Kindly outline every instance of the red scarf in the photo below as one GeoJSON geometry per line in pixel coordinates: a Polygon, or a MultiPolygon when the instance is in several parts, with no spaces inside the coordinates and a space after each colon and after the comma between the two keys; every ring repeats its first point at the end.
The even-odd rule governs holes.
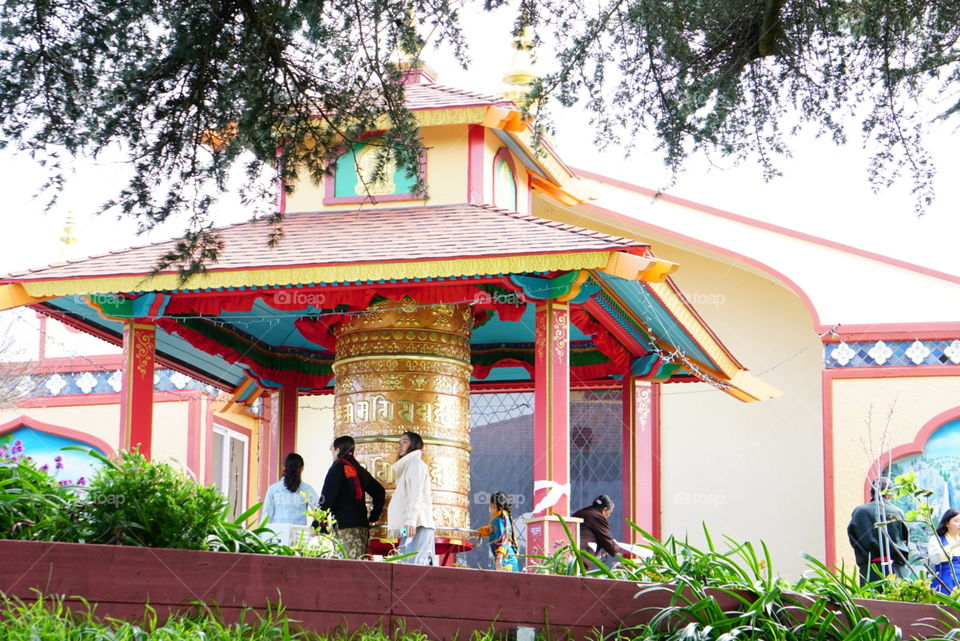
{"type": "Polygon", "coordinates": [[[352,482],[354,493],[354,498],[359,500],[362,499],[364,494],[359,476],[358,467],[359,465],[352,455],[349,454],[340,459],[343,463],[345,477],[352,482]]]}

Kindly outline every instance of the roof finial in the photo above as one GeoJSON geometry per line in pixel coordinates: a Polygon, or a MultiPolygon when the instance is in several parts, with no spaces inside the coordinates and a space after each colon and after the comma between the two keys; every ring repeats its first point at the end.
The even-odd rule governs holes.
{"type": "Polygon", "coordinates": [[[437,73],[420,58],[424,44],[417,31],[414,12],[412,8],[407,13],[407,26],[412,41],[408,43],[398,43],[397,51],[399,59],[397,65],[403,79],[404,84],[431,84],[436,82],[437,73]],[[415,51],[411,51],[411,44],[416,44],[415,51]]]}
{"type": "Polygon", "coordinates": [[[78,240],[74,234],[75,230],[75,219],[72,209],[66,215],[63,229],[64,235],[59,238],[62,244],[58,257],[62,260],[66,259],[71,251],[71,246],[77,243],[78,240]]]}
{"type": "Polygon", "coordinates": [[[502,92],[504,97],[514,101],[519,107],[525,107],[529,100],[529,92],[532,85],[538,78],[535,68],[533,53],[535,42],[532,26],[525,26],[519,36],[514,39],[513,44],[514,52],[511,67],[503,79],[506,86],[502,92]]]}

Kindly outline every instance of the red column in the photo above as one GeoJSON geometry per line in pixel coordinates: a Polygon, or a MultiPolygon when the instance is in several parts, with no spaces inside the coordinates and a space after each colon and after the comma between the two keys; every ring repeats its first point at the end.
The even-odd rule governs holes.
{"type": "Polygon", "coordinates": [[[298,404],[298,395],[296,387],[284,386],[280,390],[278,396],[278,414],[279,438],[278,467],[281,474],[283,470],[283,463],[286,455],[296,450],[298,404]]]}
{"type": "Polygon", "coordinates": [[[484,161],[484,152],[485,128],[481,125],[469,125],[468,130],[468,169],[467,202],[474,204],[481,204],[485,202],[484,195],[484,177],[487,170],[484,161]]]}
{"type": "Polygon", "coordinates": [[[265,497],[268,486],[278,478],[276,471],[282,468],[282,461],[278,461],[279,441],[279,433],[278,394],[267,392],[262,395],[263,410],[260,422],[260,454],[261,458],[260,477],[260,499],[265,497]]]}
{"type": "Polygon", "coordinates": [[[155,358],[156,327],[153,322],[141,319],[124,321],[123,340],[123,364],[121,406],[121,449],[137,449],[150,460],[152,445],[152,420],[155,358]]]}
{"type": "MultiPolygon", "coordinates": [[[[630,375],[624,378],[623,398],[623,513],[625,521],[630,520],[655,537],[660,537],[660,457],[659,426],[659,384],[637,380],[630,375]]],[[[642,537],[625,522],[623,535],[626,542],[635,543],[641,542],[642,537]]]]}
{"type": "Polygon", "coordinates": [[[535,348],[534,447],[533,456],[534,498],[533,517],[527,523],[527,554],[550,554],[560,545],[568,543],[568,539],[556,515],[563,516],[571,525],[571,532],[578,541],[578,526],[569,519],[569,450],[570,444],[569,407],[569,305],[548,300],[537,307],[535,321],[535,348]]]}

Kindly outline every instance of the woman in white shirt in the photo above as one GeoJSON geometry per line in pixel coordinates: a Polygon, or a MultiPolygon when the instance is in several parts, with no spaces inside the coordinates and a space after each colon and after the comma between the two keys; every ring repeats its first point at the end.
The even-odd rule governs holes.
{"type": "Polygon", "coordinates": [[[388,516],[387,520],[389,535],[400,539],[399,554],[414,553],[414,556],[404,560],[405,563],[424,565],[436,565],[431,480],[429,470],[422,458],[423,439],[415,432],[404,432],[399,439],[398,450],[398,459],[393,465],[396,487],[388,507],[388,516]]]}
{"type": "Polygon", "coordinates": [[[931,585],[934,590],[948,595],[957,589],[960,576],[960,511],[950,508],[945,511],[936,530],[936,535],[931,538],[928,544],[928,558],[934,572],[931,585]]]}
{"type": "Polygon", "coordinates": [[[280,533],[278,528],[272,527],[281,524],[307,525],[305,511],[310,506],[316,506],[320,499],[312,487],[301,480],[304,463],[303,457],[296,453],[290,453],[285,457],[283,474],[281,479],[268,487],[263,506],[263,516],[269,519],[268,526],[280,533]]]}

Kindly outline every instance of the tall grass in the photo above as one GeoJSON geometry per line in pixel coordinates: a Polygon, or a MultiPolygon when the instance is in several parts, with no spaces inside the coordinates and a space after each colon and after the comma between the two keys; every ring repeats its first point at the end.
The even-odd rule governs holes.
{"type": "MultiPolygon", "coordinates": [[[[904,633],[884,616],[873,616],[859,600],[895,596],[931,602],[941,606],[938,620],[927,621],[933,635],[958,627],[960,604],[955,597],[935,594],[921,581],[880,582],[861,587],[855,574],[832,570],[812,556],[804,555],[809,568],[801,579],[791,584],[777,575],[767,545],[736,541],[726,536],[718,543],[704,525],[704,545],[700,547],[672,536],[661,542],[631,523],[643,539],[642,547],[650,553],[641,559],[620,559],[611,567],[590,553],[576,548],[568,532],[569,543],[548,556],[530,557],[529,563],[540,571],[581,576],[608,577],[639,582],[638,598],[663,594],[665,605],[643,612],[646,623],[622,628],[603,639],[648,639],[652,641],[751,640],[782,641],[898,641],[904,633]]],[[[941,638],[960,638],[960,630],[954,630],[941,638]]]]}
{"type": "MultiPolygon", "coordinates": [[[[298,621],[287,616],[282,607],[272,607],[262,614],[252,610],[244,611],[236,622],[226,623],[216,608],[198,605],[194,613],[175,615],[163,620],[148,606],[141,621],[133,622],[98,615],[95,607],[82,601],[69,606],[61,597],[39,596],[35,601],[25,601],[0,594],[0,637],[5,641],[318,641],[427,641],[427,635],[418,630],[408,630],[403,625],[388,633],[380,627],[367,627],[354,631],[339,629],[329,633],[320,633],[301,629],[298,621]]],[[[497,635],[491,629],[485,632],[474,632],[468,641],[493,641],[497,635]]]]}

